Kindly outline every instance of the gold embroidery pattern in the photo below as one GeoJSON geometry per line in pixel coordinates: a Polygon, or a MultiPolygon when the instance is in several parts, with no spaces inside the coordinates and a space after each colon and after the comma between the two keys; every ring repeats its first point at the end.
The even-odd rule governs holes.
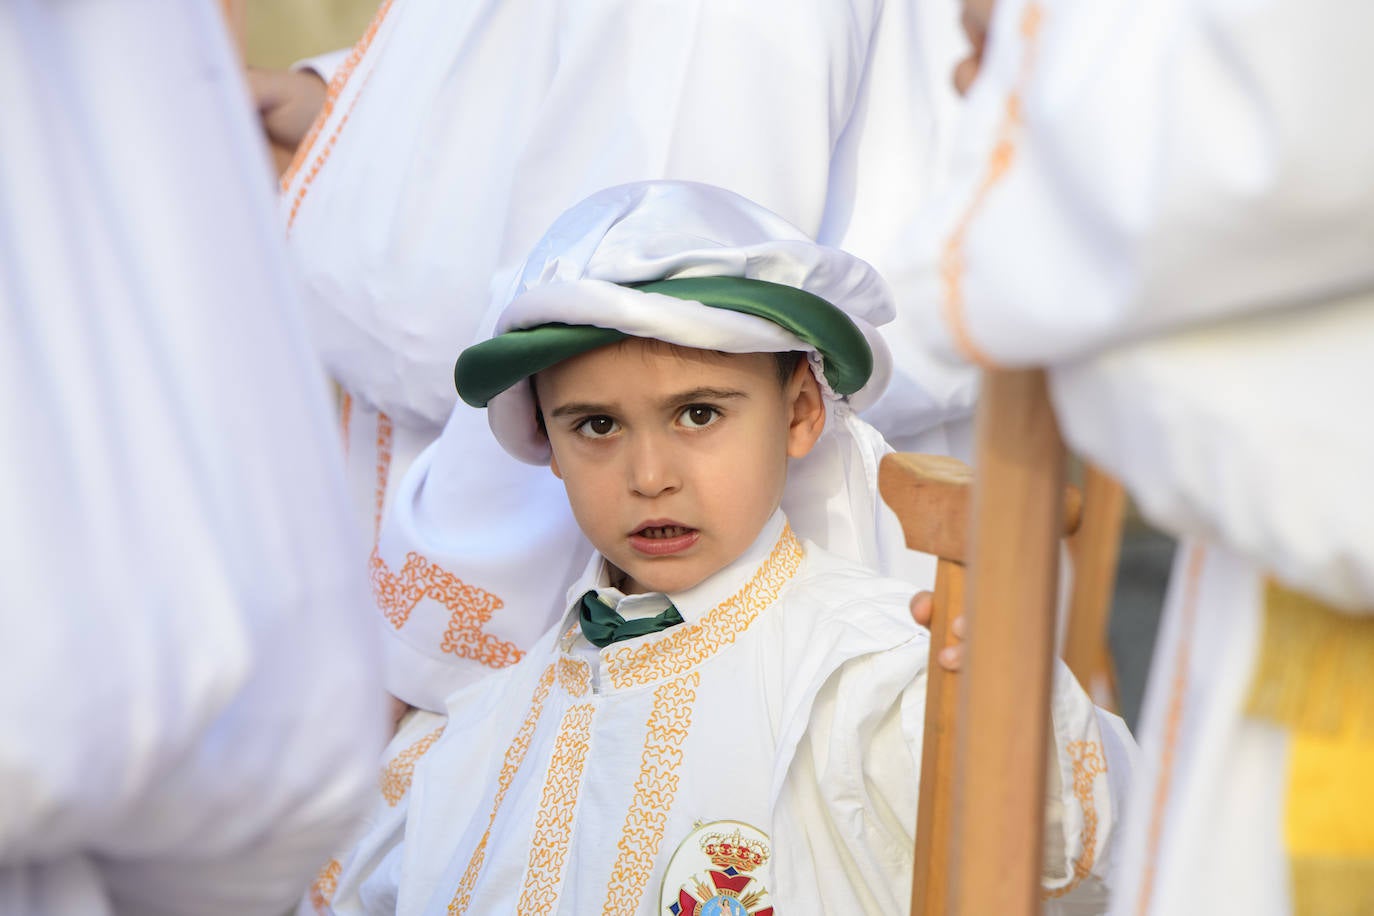
{"type": "Polygon", "coordinates": [[[760,611],[776,600],[781,589],[796,573],[805,554],[801,542],[787,525],[767,559],[749,582],[736,594],[710,611],[699,622],[674,626],[662,639],[640,646],[628,646],[612,649],[603,656],[613,685],[617,688],[640,686],[686,672],[734,641],[754,620],[760,611]]]}
{"type": "Polygon", "coordinates": [[[590,743],[590,730],[594,707],[590,704],[580,704],[570,708],[563,718],[544,785],[533,833],[525,880],[517,910],[522,916],[539,916],[553,912],[563,880],[567,857],[572,837],[572,823],[590,743]]]}
{"type": "Polygon", "coordinates": [[[415,767],[420,757],[437,741],[444,731],[444,726],[441,725],[398,754],[389,763],[382,772],[380,783],[381,794],[390,806],[394,807],[407,792],[411,784],[415,767]]]}
{"type": "Polygon", "coordinates": [[[483,864],[491,832],[503,801],[525,757],[554,680],[555,669],[551,664],[543,673],[532,696],[530,708],[520,728],[505,754],[487,827],[477,845],[448,909],[448,913],[454,915],[465,913],[471,902],[471,897],[483,864]]]}
{"type": "Polygon", "coordinates": [[[1060,898],[1071,892],[1090,874],[1095,863],[1098,821],[1094,792],[1095,782],[1107,769],[1101,743],[1078,741],[1068,743],[1066,749],[1072,761],[1074,794],[1082,812],[1083,822],[1081,836],[1083,851],[1073,864],[1073,877],[1065,887],[1042,893],[1042,899],[1060,898]]]}
{"type": "Polygon", "coordinates": [[[311,904],[317,914],[324,916],[331,912],[330,907],[334,895],[337,890],[338,881],[342,870],[341,863],[336,859],[331,859],[320,871],[312,885],[309,893],[311,904]]]}
{"type": "Polygon", "coordinates": [[[574,697],[581,697],[586,695],[590,688],[591,669],[588,663],[578,660],[560,657],[557,663],[557,676],[559,684],[565,692],[574,697]]]}
{"type": "Polygon", "coordinates": [[[376,443],[377,454],[376,465],[377,476],[375,496],[374,546],[379,538],[382,521],[385,497],[389,479],[389,473],[392,457],[393,427],[389,417],[384,413],[379,412],[376,443]]]}
{"type": "MultiPolygon", "coordinates": [[[[329,83],[324,103],[306,136],[298,146],[297,151],[280,182],[281,193],[286,193],[312,151],[325,124],[333,114],[339,96],[373,41],[392,4],[392,0],[383,0],[364,34],[329,83]]],[[[366,79],[330,137],[325,147],[313,163],[297,191],[289,213],[286,229],[288,233],[294,224],[302,203],[314,181],[327,161],[337,140],[366,84],[366,79]]]]}
{"type": "Polygon", "coordinates": [[[1186,590],[1180,616],[1181,631],[1176,656],[1166,723],[1149,829],[1146,857],[1137,912],[1139,916],[1145,916],[1149,909],[1163,828],[1163,815],[1170,789],[1178,740],[1181,729],[1185,696],[1187,692],[1192,634],[1205,551],[1200,545],[1194,545],[1189,557],[1185,583],[1186,590]]]}
{"type": "Polygon", "coordinates": [[[616,916],[634,911],[644,897],[645,888],[663,839],[666,823],[679,783],[678,771],[683,759],[682,745],[689,732],[700,672],[694,671],[686,676],[670,681],[657,688],[647,727],[640,772],[618,845],[618,853],[608,885],[603,916],[616,916]]]}
{"type": "Polygon", "coordinates": [[[1010,170],[1015,158],[1015,139],[1023,124],[1022,105],[1022,90],[1028,82],[1035,63],[1038,40],[1044,14],[1040,4],[1032,0],[1024,10],[1020,26],[1025,48],[1017,87],[1007,96],[1003,117],[986,171],[973,199],[944,246],[940,264],[940,272],[943,288],[942,313],[956,345],[966,358],[986,368],[994,367],[993,361],[975,344],[965,321],[963,283],[966,266],[964,249],[969,229],[992,191],[1003,179],[1010,170]]]}

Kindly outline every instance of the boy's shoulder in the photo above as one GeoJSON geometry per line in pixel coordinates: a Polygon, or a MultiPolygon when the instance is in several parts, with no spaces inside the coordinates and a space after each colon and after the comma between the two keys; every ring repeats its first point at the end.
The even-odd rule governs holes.
{"type": "Polygon", "coordinates": [[[779,598],[782,613],[777,615],[777,624],[785,629],[805,631],[810,638],[857,638],[871,645],[871,651],[879,651],[925,637],[928,631],[914,622],[908,606],[918,587],[906,581],[884,576],[869,568],[826,550],[808,540],[804,540],[805,558],[797,574],[779,598]]]}

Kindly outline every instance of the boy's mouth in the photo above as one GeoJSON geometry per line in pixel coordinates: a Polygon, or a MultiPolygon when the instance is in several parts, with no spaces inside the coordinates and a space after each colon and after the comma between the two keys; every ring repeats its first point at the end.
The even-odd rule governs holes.
{"type": "Polygon", "coordinates": [[[651,539],[667,539],[677,537],[686,534],[692,530],[684,526],[676,525],[665,525],[663,526],[645,526],[636,531],[634,535],[651,539]]]}
{"type": "Polygon", "coordinates": [[[692,546],[698,540],[699,534],[696,529],[665,520],[655,520],[641,526],[629,535],[630,545],[639,553],[651,555],[666,555],[680,552],[692,546]]]}

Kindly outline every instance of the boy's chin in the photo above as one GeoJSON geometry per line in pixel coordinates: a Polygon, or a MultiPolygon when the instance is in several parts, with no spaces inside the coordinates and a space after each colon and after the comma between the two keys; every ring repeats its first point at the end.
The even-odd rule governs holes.
{"type": "Polygon", "coordinates": [[[665,571],[661,572],[651,571],[638,578],[617,568],[620,578],[618,587],[626,594],[662,593],[667,594],[684,592],[701,584],[718,570],[709,570],[704,572],[697,570],[665,571]]]}

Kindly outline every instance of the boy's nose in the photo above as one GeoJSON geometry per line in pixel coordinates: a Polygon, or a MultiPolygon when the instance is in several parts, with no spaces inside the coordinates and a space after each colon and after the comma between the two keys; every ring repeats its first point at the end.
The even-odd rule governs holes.
{"type": "Polygon", "coordinates": [[[636,437],[630,452],[628,472],[630,487],[635,494],[647,497],[656,497],[677,490],[681,484],[670,444],[656,436],[642,435],[636,437]]]}

